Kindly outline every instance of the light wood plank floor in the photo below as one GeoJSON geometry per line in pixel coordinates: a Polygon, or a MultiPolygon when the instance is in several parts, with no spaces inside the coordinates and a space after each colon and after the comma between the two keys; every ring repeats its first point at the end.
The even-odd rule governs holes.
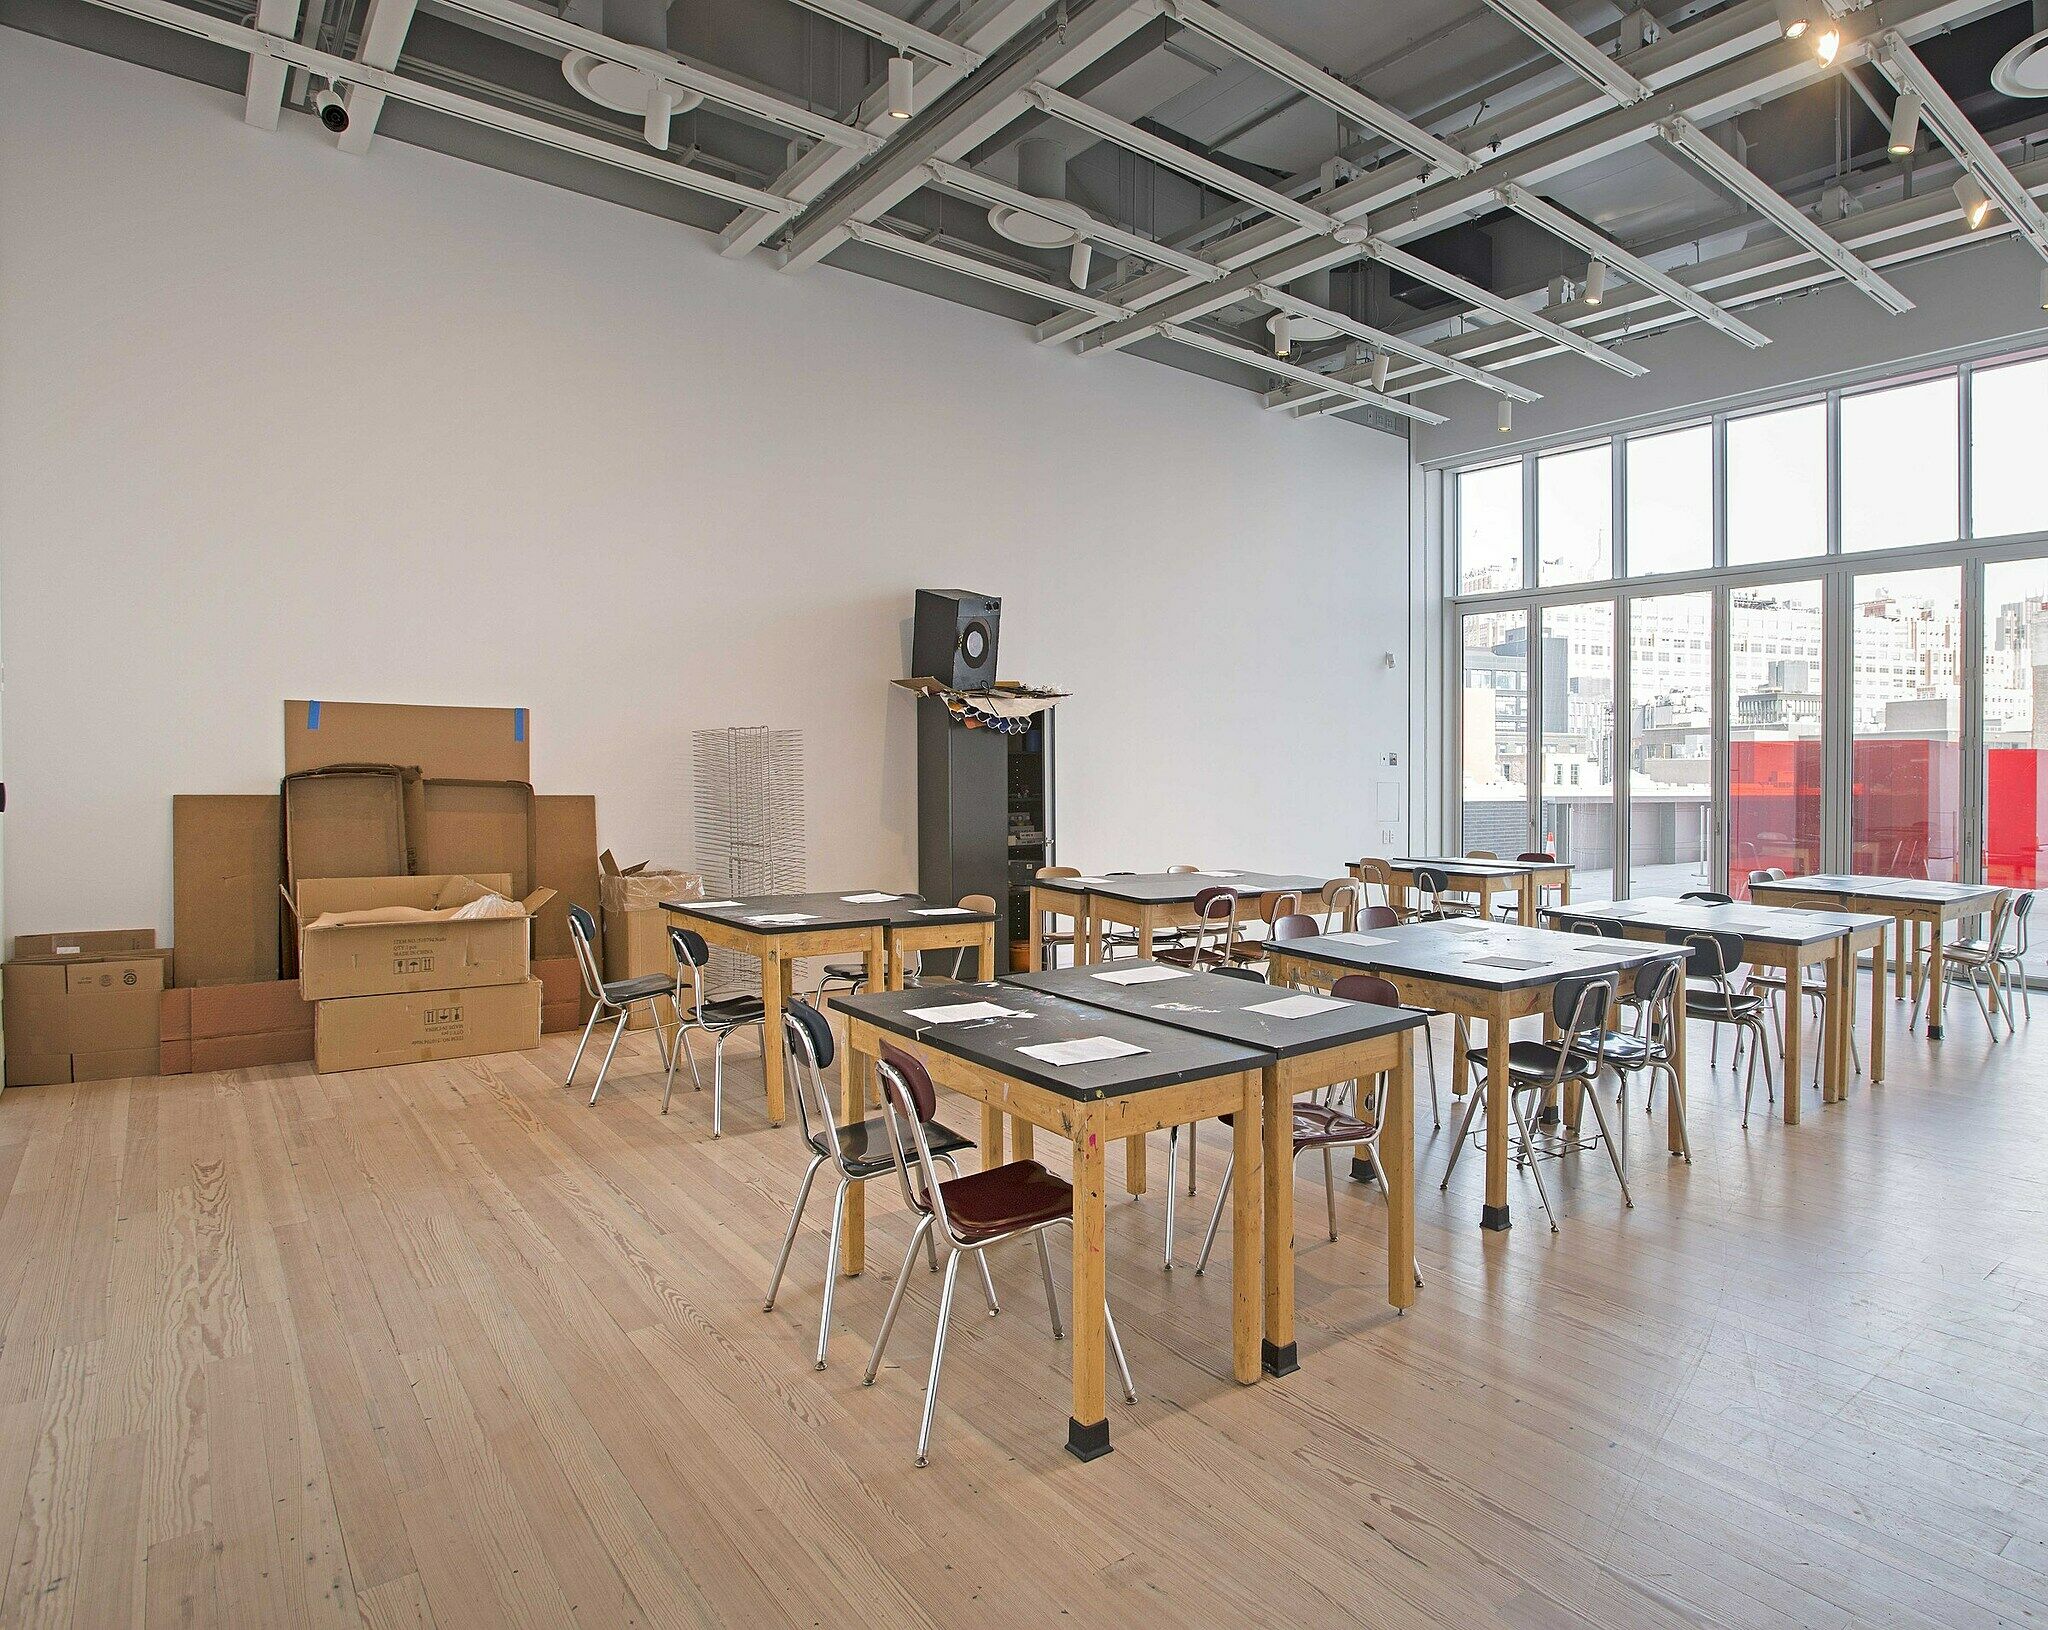
{"type": "MultiPolygon", "coordinates": [[[[683,1090],[664,1120],[651,1038],[634,1038],[598,1108],[558,1085],[573,1036],[528,1055],[319,1078],[306,1067],[5,1093],[0,1115],[0,1495],[14,1512],[0,1618],[7,1625],[737,1626],[1168,1625],[1951,1627],[2039,1623],[2048,1613],[2048,1344],[2040,1311],[2048,1284],[2048,1029],[1991,1047],[1966,997],[1937,1056],[1893,1014],[1891,1080],[1788,1130],[1776,1119],[1738,1130],[1735,1085],[1696,1056],[1690,1169],[1664,1155],[1662,1113],[1626,1112],[1632,1213],[1597,1153],[1557,1173],[1563,1235],[1546,1232],[1527,1178],[1514,1179],[1512,1236],[1481,1235],[1478,1159],[1438,1194],[1448,1135],[1420,1127],[1422,1301],[1402,1319],[1384,1305],[1378,1195],[1343,1185],[1340,1243],[1322,1239],[1319,1167],[1300,1163],[1302,1372],[1246,1390],[1228,1380],[1229,1274],[1158,1270],[1159,1197],[1112,1205],[1112,1290],[1142,1402],[1111,1405],[1115,1454],[1086,1467],[1064,1454],[1066,1348],[1050,1341],[1030,1256],[996,1264],[1006,1311],[991,1320],[964,1284],[930,1470],[911,1466],[937,1283],[920,1271],[879,1385],[858,1378],[906,1229],[891,1189],[875,1186],[872,1271],[842,1286],[832,1368],[809,1365],[823,1251],[821,1207],[773,1315],[759,1304],[801,1163],[795,1130],[766,1128],[752,1059],[729,1082],[728,1136],[710,1141],[708,1099],[683,1090]]],[[[1223,1154],[1212,1134],[1181,1238],[1191,1260],[1223,1154]]]]}

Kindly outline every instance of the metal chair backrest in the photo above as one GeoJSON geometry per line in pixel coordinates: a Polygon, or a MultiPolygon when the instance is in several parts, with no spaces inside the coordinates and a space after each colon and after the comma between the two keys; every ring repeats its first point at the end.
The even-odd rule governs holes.
{"type": "Polygon", "coordinates": [[[1219,954],[1234,942],[1237,936],[1239,895],[1236,890],[1225,886],[1209,886],[1199,891],[1193,901],[1197,917],[1195,947],[1198,959],[1212,949],[1219,954]],[[1215,939],[1214,947],[1209,943],[1213,932],[1215,939]]]}
{"type": "Polygon", "coordinates": [[[671,925],[668,932],[677,967],[674,1001],[678,1015],[683,1014],[685,1002],[685,975],[691,992],[690,1005],[694,1022],[702,1023],[705,994],[705,970],[708,963],[709,949],[703,937],[694,931],[671,925]]]}
{"type": "Polygon", "coordinates": [[[1673,997],[1685,967],[1683,961],[1672,959],[1644,964],[1636,969],[1632,983],[1633,992],[1643,1012],[1648,1016],[1649,1042],[1653,1049],[1661,1047],[1667,1057],[1673,1056],[1675,1050],[1671,1027],[1674,1016],[1673,997]]]}
{"type": "Polygon", "coordinates": [[[1341,975],[1330,987],[1330,994],[1337,999],[1390,1007],[1401,1007],[1398,989],[1390,980],[1378,975],[1359,973],[1341,975]]]}
{"type": "Polygon", "coordinates": [[[1442,870],[1426,867],[1415,870],[1411,876],[1411,886],[1417,898],[1417,910],[1426,913],[1434,913],[1441,910],[1440,896],[1448,888],[1448,877],[1442,870]]]}
{"type": "Polygon", "coordinates": [[[1747,883],[1752,887],[1759,883],[1769,883],[1783,880],[1787,875],[1782,869],[1773,867],[1752,871],[1748,876],[1747,883]]]}
{"type": "Polygon", "coordinates": [[[808,1141],[817,1136],[839,1161],[836,1116],[821,1072],[832,1063],[836,1049],[831,1029],[823,1014],[801,999],[791,998],[784,1009],[784,1045],[791,1072],[799,1086],[796,1098],[802,1132],[808,1141]],[[819,1119],[813,1124],[813,1109],[819,1119]]]}
{"type": "Polygon", "coordinates": [[[1036,869],[1033,875],[1038,879],[1055,879],[1076,877],[1082,875],[1078,868],[1066,866],[1044,866],[1036,869]]]}
{"type": "Polygon", "coordinates": [[[1183,863],[1170,866],[1166,869],[1168,875],[1191,875],[1197,873],[1202,869],[1196,865],[1183,863]]]}
{"type": "Polygon", "coordinates": [[[1360,927],[1366,930],[1388,928],[1400,926],[1400,915],[1391,905],[1367,905],[1361,915],[1360,927]]]}
{"type": "Polygon", "coordinates": [[[567,907],[572,942],[587,995],[594,1001],[601,1001],[603,980],[596,959],[597,926],[595,920],[586,908],[572,902],[567,907]]]}
{"type": "Polygon", "coordinates": [[[1484,860],[1491,861],[1499,858],[1496,852],[1480,849],[1468,849],[1465,853],[1464,858],[1476,860],[1484,860]]]}
{"type": "Polygon", "coordinates": [[[1556,864],[1556,858],[1554,854],[1544,851],[1523,851],[1516,856],[1518,862],[1536,864],[1556,864]]]}
{"type": "Polygon", "coordinates": [[[1259,909],[1262,919],[1270,926],[1282,916],[1299,913],[1301,909],[1301,897],[1298,891],[1284,890],[1264,896],[1261,900],[1259,909]]]}
{"type": "Polygon", "coordinates": [[[1728,932],[1696,931],[1683,935],[1682,942],[1687,951],[1686,967],[1688,976],[1711,980],[1723,996],[1733,995],[1727,977],[1742,965],[1744,942],[1740,935],[1728,932]]]}
{"type": "Polygon", "coordinates": [[[2019,891],[2013,899],[2011,919],[2016,931],[2016,939],[2010,954],[2024,957],[2030,952],[2029,933],[2029,920],[2036,896],[2030,891],[2019,891]]]}
{"type": "Polygon", "coordinates": [[[1356,878],[1346,877],[1328,880],[1321,890],[1326,927],[1332,931],[1355,923],[1365,904],[1365,886],[1356,878]]]}
{"type": "Polygon", "coordinates": [[[1591,975],[1560,979],[1552,993],[1552,1015],[1566,1043],[1559,1050],[1552,1080],[1562,1082],[1572,1067],[1571,1047],[1582,1044],[1588,1033],[1592,1033],[1595,1068],[1604,1056],[1605,1024],[1615,990],[1614,975],[1591,975]]]}
{"type": "Polygon", "coordinates": [[[1370,886],[1378,886],[1382,891],[1382,903],[1392,905],[1392,880],[1390,868],[1385,860],[1368,857],[1360,861],[1358,869],[1361,882],[1366,885],[1366,897],[1369,901],[1370,886]]]}
{"type": "Polygon", "coordinates": [[[1254,968],[1236,965],[1226,965],[1207,970],[1222,977],[1264,984],[1269,982],[1266,976],[1254,968]]]}
{"type": "Polygon", "coordinates": [[[1570,931],[1584,936],[1618,938],[1624,937],[1618,925],[1599,919],[1578,919],[1571,924],[1570,931]]]}
{"type": "Polygon", "coordinates": [[[944,1202],[940,1179],[926,1136],[924,1126],[936,1116],[936,1092],[925,1064],[917,1057],[885,1042],[875,1068],[885,1101],[885,1121],[906,1205],[915,1213],[932,1217],[934,1229],[947,1245],[957,1248],[964,1243],[952,1230],[944,1202]],[[912,1165],[918,1174],[913,1182],[912,1165]]]}
{"type": "MultiPolygon", "coordinates": [[[[2009,889],[2000,891],[1995,898],[1987,940],[1992,955],[1997,956],[2004,948],[2004,942],[2010,926],[2014,909],[2015,893],[2009,889]]],[[[2031,899],[2030,893],[2026,898],[2031,899]]]]}
{"type": "Polygon", "coordinates": [[[1322,927],[1313,916],[1298,911],[1279,916],[1273,920],[1271,938],[1277,942],[1315,937],[1323,932],[1322,927]]]}
{"type": "Polygon", "coordinates": [[[1700,890],[1683,893],[1679,896],[1679,900],[1714,905],[1732,905],[1734,902],[1731,896],[1717,891],[1700,890]]]}

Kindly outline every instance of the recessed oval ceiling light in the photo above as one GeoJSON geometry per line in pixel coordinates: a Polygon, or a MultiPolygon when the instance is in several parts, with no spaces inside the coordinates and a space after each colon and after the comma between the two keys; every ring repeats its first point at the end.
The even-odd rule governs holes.
{"type": "Polygon", "coordinates": [[[2010,98],[2048,98],[2048,29],[2044,29],[2015,45],[1993,68],[1990,76],[1993,87],[2010,98]]]}
{"type": "MultiPolygon", "coordinates": [[[[562,62],[565,79],[580,95],[601,106],[637,116],[646,115],[651,91],[662,83],[657,75],[577,49],[566,54],[562,62]]],[[[702,95],[671,85],[674,113],[684,113],[702,102],[702,95]]]]}
{"type": "Polygon", "coordinates": [[[990,225],[1000,236],[1025,247],[1050,250],[1071,248],[1083,235],[1078,225],[1070,224],[1014,205],[996,205],[989,210],[990,225]]]}

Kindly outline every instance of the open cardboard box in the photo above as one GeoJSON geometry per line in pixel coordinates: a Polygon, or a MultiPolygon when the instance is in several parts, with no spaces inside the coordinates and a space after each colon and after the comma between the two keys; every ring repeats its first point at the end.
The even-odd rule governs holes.
{"type": "Polygon", "coordinates": [[[554,890],[540,887],[521,901],[510,901],[511,879],[502,873],[476,877],[444,875],[303,879],[288,901],[299,928],[301,994],[310,1001],[523,983],[530,977],[533,915],[553,897],[554,890]],[[512,907],[503,915],[469,918],[458,915],[462,908],[496,894],[512,907]]]}

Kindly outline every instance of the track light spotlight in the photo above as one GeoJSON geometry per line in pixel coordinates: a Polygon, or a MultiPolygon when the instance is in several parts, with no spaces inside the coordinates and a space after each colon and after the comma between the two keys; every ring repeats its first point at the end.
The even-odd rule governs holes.
{"type": "Polygon", "coordinates": [[[2040,304],[2044,311],[2048,311],[2048,265],[2044,265],[2040,274],[2040,284],[2039,288],[2040,304]]]}
{"type": "Polygon", "coordinates": [[[1776,0],[1776,13],[1784,38],[1797,39],[1808,33],[1810,22],[1806,0],[1776,0]]]}
{"type": "Polygon", "coordinates": [[[1964,223],[1969,230],[1976,230],[1984,224],[1990,213],[1992,201],[1972,177],[1965,175],[1955,182],[1952,190],[1962,210],[1964,223]]]}
{"type": "Polygon", "coordinates": [[[1831,66],[1839,51],[1843,38],[1841,28],[1832,21],[1828,21],[1813,35],[1813,49],[1816,59],[1824,66],[1831,66]]]}
{"type": "Polygon", "coordinates": [[[1603,300],[1609,273],[1609,268],[1604,260],[1596,257],[1589,262],[1584,288],[1584,301],[1589,306],[1599,306],[1603,300]]]}
{"type": "Polygon", "coordinates": [[[1391,361],[1390,353],[1381,351],[1374,354],[1370,367],[1370,388],[1377,393],[1384,393],[1386,387],[1391,361]]]}
{"type": "Polygon", "coordinates": [[[1889,154],[1895,157],[1911,156],[1916,147],[1923,105],[1921,97],[1915,92],[1908,90],[1902,92],[1895,103],[1887,146],[1889,154]]]}
{"type": "Polygon", "coordinates": [[[1498,405],[1496,422],[1498,432],[1503,435],[1511,433],[1513,426],[1513,402],[1511,398],[1502,397],[1498,405]]]}
{"type": "Polygon", "coordinates": [[[347,104],[341,93],[342,87],[339,81],[331,81],[312,97],[312,107],[325,128],[336,135],[346,132],[350,124],[350,116],[347,104]]]}
{"type": "Polygon", "coordinates": [[[1089,280],[1092,258],[1092,247],[1085,238],[1075,242],[1070,253],[1069,280],[1076,289],[1086,289],[1089,280]]]}
{"type": "Polygon", "coordinates": [[[649,89],[642,134],[648,146],[656,151],[667,151],[670,140],[670,128],[675,106],[674,86],[658,81],[649,89]]]}
{"type": "Polygon", "coordinates": [[[1287,357],[1291,351],[1291,323],[1287,312],[1277,312],[1269,320],[1267,326],[1271,341],[1273,354],[1281,359],[1287,357]]]}
{"type": "Polygon", "coordinates": [[[890,58],[887,67],[887,113],[893,119],[904,120],[911,118],[914,111],[914,64],[908,56],[898,55],[890,58]]]}

